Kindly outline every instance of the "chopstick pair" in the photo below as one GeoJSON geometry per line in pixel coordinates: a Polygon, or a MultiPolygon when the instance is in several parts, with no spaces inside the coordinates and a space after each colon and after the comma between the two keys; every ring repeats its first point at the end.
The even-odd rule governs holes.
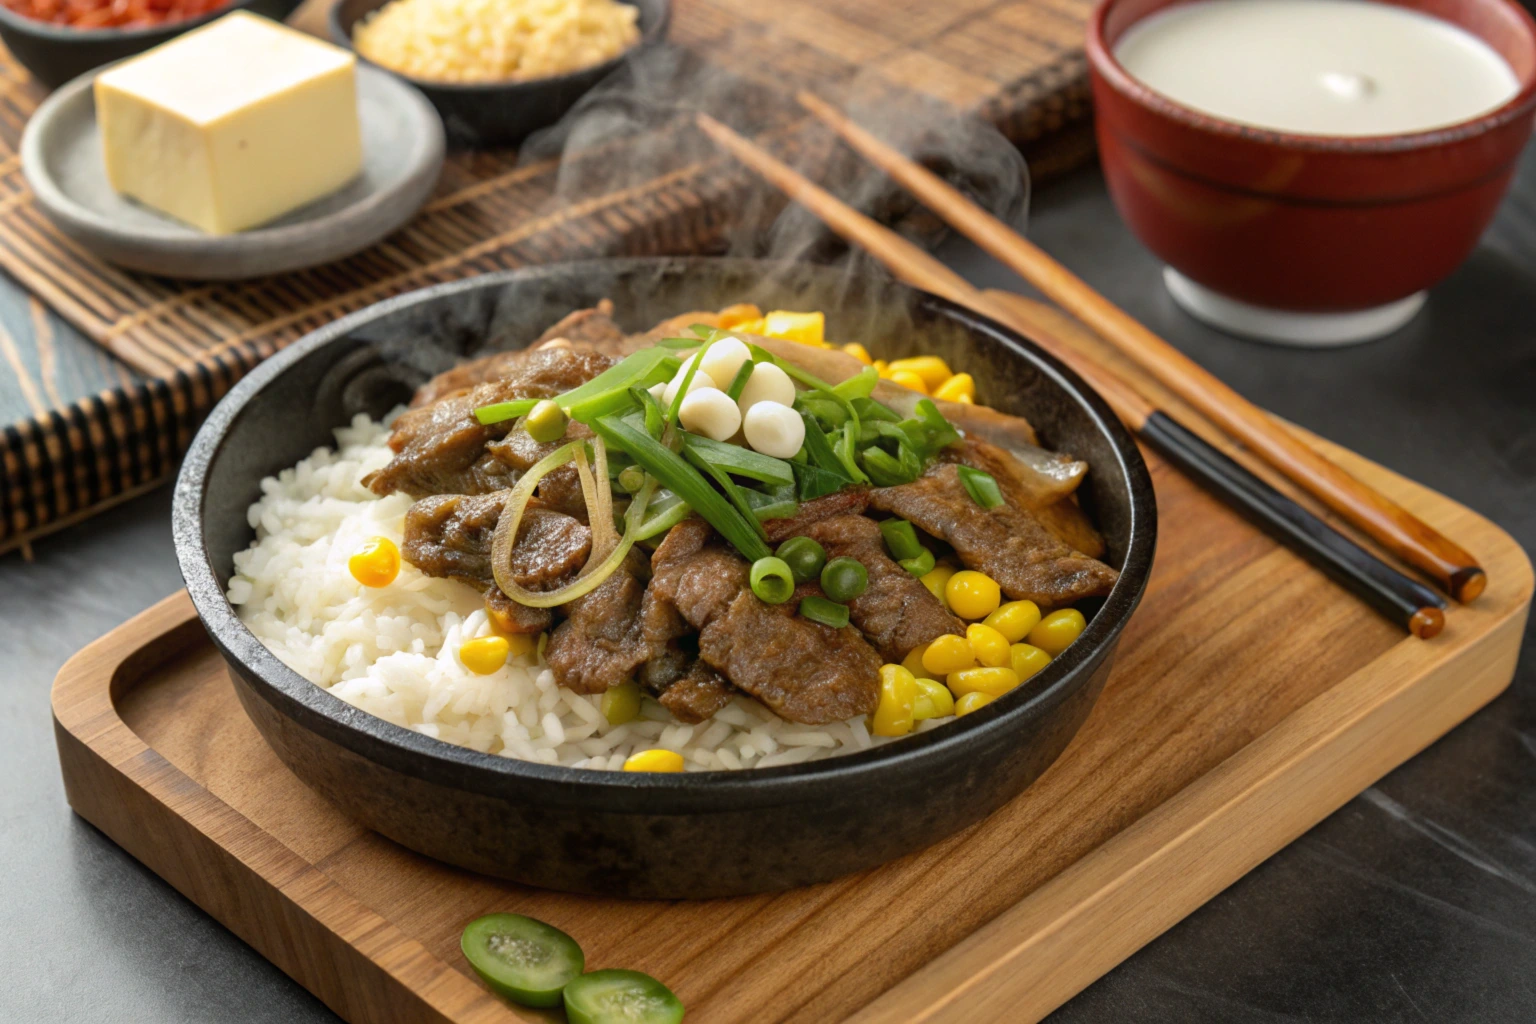
{"type": "MultiPolygon", "coordinates": [[[[700,113],[696,122],[722,147],[814,213],[843,238],[866,249],[905,282],[940,295],[1020,330],[1096,387],[1130,429],[1193,478],[1376,609],[1422,639],[1432,638],[1443,629],[1445,603],[1437,593],[1396,571],[1200,438],[1109,370],[1094,363],[1035,324],[1028,323],[906,239],[856,211],[713,118],[700,113]]],[[[930,173],[873,138],[816,98],[801,94],[801,102],[863,153],[881,150],[881,159],[871,158],[968,235],[981,223],[973,216],[951,217],[953,202],[942,206],[931,199],[935,185],[951,191],[954,199],[1014,238],[1012,232],[930,173]]],[[[1043,253],[1034,250],[1061,275],[1072,276],[1043,253]]],[[[1335,471],[1359,489],[1365,487],[1329,463],[1335,471]]],[[[1476,567],[1470,556],[1456,561],[1476,567]]],[[[1052,293],[1027,274],[1044,292],[1052,293]]],[[[1480,568],[1474,578],[1483,581],[1480,568]]]]}

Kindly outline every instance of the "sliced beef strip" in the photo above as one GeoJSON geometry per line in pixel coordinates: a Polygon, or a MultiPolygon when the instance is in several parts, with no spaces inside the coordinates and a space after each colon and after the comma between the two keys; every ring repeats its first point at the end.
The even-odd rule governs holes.
{"type": "Polygon", "coordinates": [[[641,624],[641,610],[646,587],[643,581],[647,568],[643,555],[633,550],[622,565],[592,592],[560,608],[567,617],[551,634],[545,657],[558,682],[578,693],[596,694],[631,680],[650,653],[641,624]]]}
{"type": "MultiPolygon", "coordinates": [[[[524,430],[515,430],[486,448],[492,457],[513,471],[514,477],[520,475],[568,442],[593,437],[591,430],[581,423],[569,423],[565,436],[558,441],[545,443],[536,441],[524,430]]],[[[544,505],[586,522],[587,510],[575,464],[567,464],[547,473],[539,483],[536,493],[544,505]]]]}
{"type": "Polygon", "coordinates": [[[969,437],[943,451],[941,460],[954,462],[984,471],[993,476],[1008,504],[1029,511],[1048,530],[1069,546],[1094,558],[1101,558],[1106,548],[1103,539],[1072,496],[1057,497],[1055,492],[1046,493],[1039,485],[1040,474],[1023,467],[1018,459],[1005,449],[977,437],[969,437]]]}
{"type": "Polygon", "coordinates": [[[878,702],[878,673],[882,660],[851,625],[836,630],[797,616],[794,602],[770,607],[746,589],[742,589],[722,616],[715,619],[700,632],[700,659],[723,674],[733,685],[760,701],[787,720],[807,724],[823,724],[873,712],[878,702]]]}
{"type": "Polygon", "coordinates": [[[511,431],[511,421],[485,427],[473,415],[477,407],[511,399],[553,397],[599,374],[614,361],[596,352],[562,348],[538,350],[506,377],[447,395],[434,403],[408,410],[395,421],[389,444],[396,454],[391,463],[364,481],[374,492],[382,495],[401,490],[416,497],[442,493],[476,494],[509,486],[512,476],[505,464],[487,454],[487,444],[511,431]]]}
{"type": "Polygon", "coordinates": [[[1107,594],[1119,576],[1114,569],[1071,548],[1044,528],[1027,510],[1006,504],[985,510],[967,495],[954,464],[939,464],[913,483],[871,491],[871,507],[900,516],[952,545],[963,564],[995,579],[1010,599],[1028,599],[1048,608],[1063,606],[1083,598],[1107,594]]]}
{"type": "Polygon", "coordinates": [[[861,515],[843,515],[813,523],[803,533],[825,547],[829,558],[851,557],[863,564],[868,574],[868,588],[848,604],[851,621],[886,661],[900,663],[909,651],[944,634],[963,635],[963,627],[919,580],[889,558],[877,523],[861,515]]]}
{"type": "Polygon", "coordinates": [[[458,365],[438,375],[419,388],[411,403],[412,407],[424,406],[457,392],[516,373],[544,346],[554,341],[608,355],[619,354],[625,335],[611,317],[613,307],[610,300],[603,300],[597,307],[575,311],[551,327],[525,348],[496,352],[458,365]]]}
{"type": "Polygon", "coordinates": [[[666,687],[659,696],[659,702],[666,707],[682,722],[692,724],[703,722],[729,703],[734,690],[723,676],[702,661],[695,660],[684,675],[666,687]]]}
{"type": "Polygon", "coordinates": [[[496,630],[505,634],[537,634],[547,631],[553,625],[554,617],[550,609],[527,607],[508,598],[497,586],[493,585],[486,590],[484,604],[487,615],[496,630]]]}
{"type": "MultiPolygon", "coordinates": [[[[506,490],[484,495],[437,495],[419,500],[407,511],[402,556],[427,575],[456,579],[486,590],[486,612],[500,631],[508,633],[538,633],[549,628],[553,620],[550,610],[529,608],[507,598],[495,583],[491,555],[493,537],[507,494],[506,490]]],[[[532,590],[546,590],[562,584],[584,566],[591,544],[589,528],[572,518],[531,503],[525,513],[511,557],[513,575],[518,584],[532,590]]]]}
{"type": "Polygon", "coordinates": [[[812,524],[835,517],[846,515],[861,515],[868,507],[869,493],[867,488],[851,487],[835,493],[801,503],[798,511],[793,517],[766,520],[763,524],[769,542],[775,544],[791,537],[803,534],[812,524]]]}
{"type": "Polygon", "coordinates": [[[879,657],[851,626],[837,631],[796,616],[796,602],[771,607],[754,596],[748,587],[749,566],[700,520],[687,520],[672,529],[652,557],[653,575],[644,614],[645,635],[654,650],[662,650],[688,626],[699,631],[700,660],[787,719],[808,724],[820,724],[872,712],[877,702],[879,657]]]}

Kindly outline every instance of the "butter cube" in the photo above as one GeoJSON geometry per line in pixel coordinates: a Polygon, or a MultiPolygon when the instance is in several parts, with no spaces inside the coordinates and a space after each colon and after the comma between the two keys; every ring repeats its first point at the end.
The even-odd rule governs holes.
{"type": "Polygon", "coordinates": [[[341,188],[361,171],[362,157],[353,54],[258,16],[237,12],[153,49],[96,77],[94,92],[108,178],[114,190],[211,234],[230,234],[261,225],[341,188]]]}

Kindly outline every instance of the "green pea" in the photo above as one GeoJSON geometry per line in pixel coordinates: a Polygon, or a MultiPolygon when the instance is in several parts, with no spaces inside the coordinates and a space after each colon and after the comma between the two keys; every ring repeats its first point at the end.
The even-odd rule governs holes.
{"type": "Polygon", "coordinates": [[[849,557],[839,557],[827,562],[820,575],[820,581],[823,592],[832,600],[840,603],[850,601],[864,593],[868,585],[868,574],[866,568],[858,561],[849,557]]]}
{"type": "Polygon", "coordinates": [[[552,400],[544,399],[531,409],[524,424],[529,435],[536,441],[543,443],[551,443],[559,440],[565,435],[568,421],[566,415],[557,403],[552,400]]]}
{"type": "Polygon", "coordinates": [[[791,570],[796,583],[804,583],[818,578],[826,564],[827,556],[823,547],[812,538],[800,536],[791,538],[783,542],[776,551],[776,556],[786,562],[791,570]]]}

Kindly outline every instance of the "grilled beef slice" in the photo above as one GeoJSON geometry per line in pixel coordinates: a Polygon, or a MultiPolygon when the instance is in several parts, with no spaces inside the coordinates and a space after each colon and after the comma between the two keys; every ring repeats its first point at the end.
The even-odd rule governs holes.
{"type": "Polygon", "coordinates": [[[389,443],[396,455],[387,466],[365,479],[365,484],[381,496],[401,490],[415,497],[445,493],[479,494],[509,486],[512,476],[507,466],[487,453],[487,443],[510,432],[512,420],[486,427],[475,420],[475,408],[517,398],[550,398],[594,377],[614,361],[598,353],[567,348],[547,348],[534,352],[508,376],[451,393],[433,403],[408,410],[395,421],[389,443]]]}
{"type": "MultiPolygon", "coordinates": [[[[540,461],[570,441],[593,437],[592,432],[583,424],[573,422],[568,425],[565,436],[558,441],[545,443],[536,441],[524,430],[515,430],[486,447],[493,458],[514,471],[513,476],[520,476],[540,461]]],[[[586,522],[588,515],[577,469],[572,462],[551,471],[540,480],[536,493],[544,505],[586,522]]]]}
{"type": "Polygon", "coordinates": [[[849,515],[861,515],[868,508],[869,494],[867,487],[849,487],[840,491],[801,503],[796,514],[791,517],[767,520],[763,524],[769,542],[776,545],[783,540],[805,533],[812,524],[838,516],[849,515]]]}
{"type": "Polygon", "coordinates": [[[871,506],[906,519],[952,545],[963,564],[993,577],[1010,599],[1029,599],[1047,608],[1063,606],[1083,598],[1107,594],[1119,576],[1112,568],[1070,547],[1045,529],[1029,511],[1006,504],[985,510],[969,497],[953,464],[939,464],[913,483],[871,491],[871,506]]]}
{"type": "Polygon", "coordinates": [[[797,616],[795,602],[770,607],[750,592],[748,563],[718,539],[703,521],[688,520],[674,527],[652,558],[653,575],[642,617],[647,641],[659,652],[681,635],[685,625],[699,631],[700,660],[783,717],[806,724],[820,724],[872,712],[878,700],[879,657],[851,626],[837,631],[797,616]]]}
{"type": "Polygon", "coordinates": [[[1011,506],[1028,511],[1047,529],[1070,547],[1095,558],[1101,558],[1106,548],[1103,539],[1071,494],[1061,498],[1057,492],[1043,490],[1040,485],[1041,474],[1024,467],[1015,456],[1003,448],[976,437],[967,437],[963,441],[944,450],[940,458],[987,472],[994,477],[1006,502],[1011,506]]]}
{"type": "Polygon", "coordinates": [[[641,625],[641,608],[646,589],[644,578],[647,571],[645,557],[633,549],[622,565],[591,592],[561,607],[567,618],[551,634],[545,657],[558,682],[578,693],[595,694],[630,680],[651,652],[641,625]]]}
{"type": "Polygon", "coordinates": [[[687,672],[664,689],[659,696],[659,702],[666,707],[682,722],[692,724],[703,722],[728,704],[734,691],[726,679],[715,670],[700,660],[695,660],[687,672]]]}
{"type": "Polygon", "coordinates": [[[813,523],[801,532],[824,546],[829,558],[851,557],[863,564],[868,574],[868,588],[848,604],[851,620],[885,661],[899,663],[913,649],[946,634],[963,635],[964,629],[924,584],[888,557],[878,525],[862,515],[843,515],[813,523]]]}

